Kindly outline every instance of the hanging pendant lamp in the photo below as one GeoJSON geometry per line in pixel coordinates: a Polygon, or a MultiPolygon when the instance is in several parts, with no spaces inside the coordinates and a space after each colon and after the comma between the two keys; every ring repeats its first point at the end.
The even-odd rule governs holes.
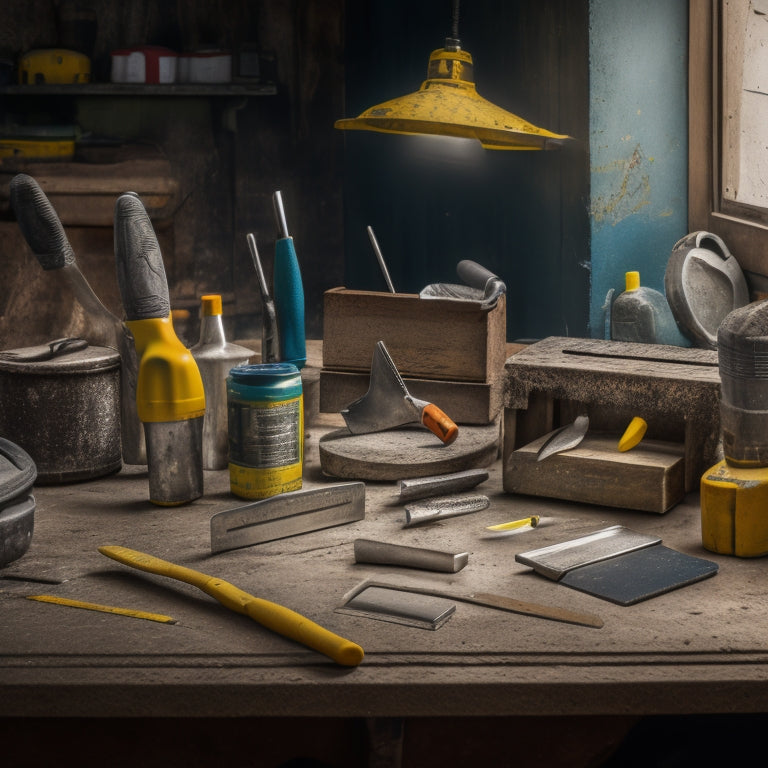
{"type": "Polygon", "coordinates": [[[555,148],[571,138],[536,126],[488,101],[477,93],[474,81],[472,55],[462,49],[458,37],[458,0],[454,0],[453,13],[453,36],[446,39],[444,48],[433,51],[429,58],[427,77],[418,91],[391,100],[367,109],[356,118],[342,119],[335,122],[335,127],[342,130],[364,130],[400,134],[427,134],[477,139],[485,149],[510,150],[535,150],[555,148]]]}

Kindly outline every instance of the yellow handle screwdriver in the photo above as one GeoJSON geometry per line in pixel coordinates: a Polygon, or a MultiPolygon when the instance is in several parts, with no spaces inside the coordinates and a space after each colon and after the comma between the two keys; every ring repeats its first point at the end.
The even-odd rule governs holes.
{"type": "Polygon", "coordinates": [[[175,579],[193,585],[216,599],[229,609],[247,615],[263,626],[324,654],[342,666],[357,666],[363,660],[364,652],[360,646],[333,633],[300,614],[277,604],[254,596],[221,579],[121,546],[101,546],[99,552],[119,562],[141,570],[175,579]]]}

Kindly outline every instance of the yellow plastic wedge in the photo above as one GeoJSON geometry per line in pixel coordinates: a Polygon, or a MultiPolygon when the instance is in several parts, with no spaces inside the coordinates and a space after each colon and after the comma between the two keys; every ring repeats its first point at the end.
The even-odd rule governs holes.
{"type": "Polygon", "coordinates": [[[247,615],[260,624],[275,632],[305,645],[324,654],[342,666],[358,666],[365,655],[360,646],[333,633],[300,614],[277,604],[254,596],[221,579],[121,546],[103,546],[98,548],[102,554],[124,564],[141,570],[175,579],[193,585],[216,599],[229,609],[247,615]]]}
{"type": "Polygon", "coordinates": [[[618,444],[618,451],[623,452],[627,451],[637,446],[646,433],[647,427],[646,421],[640,417],[634,417],[625,431],[618,444]]]}

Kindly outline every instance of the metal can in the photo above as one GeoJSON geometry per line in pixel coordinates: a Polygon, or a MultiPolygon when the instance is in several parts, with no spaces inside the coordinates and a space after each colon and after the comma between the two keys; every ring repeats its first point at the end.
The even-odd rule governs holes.
{"type": "Polygon", "coordinates": [[[232,493],[245,499],[260,499],[300,489],[302,485],[304,446],[304,413],[301,375],[295,365],[286,362],[240,366],[232,369],[227,379],[227,397],[230,487],[232,493]]]}

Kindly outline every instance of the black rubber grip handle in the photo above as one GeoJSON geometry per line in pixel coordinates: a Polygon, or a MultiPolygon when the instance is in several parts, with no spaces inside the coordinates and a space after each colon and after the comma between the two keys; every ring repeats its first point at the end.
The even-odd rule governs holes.
{"type": "Polygon", "coordinates": [[[136,320],[168,317],[170,313],[170,301],[166,275],[158,241],[149,217],[137,194],[129,192],[120,196],[115,204],[114,225],[114,240],[118,283],[127,320],[136,320]]]}
{"type": "Polygon", "coordinates": [[[478,263],[470,260],[461,260],[457,266],[457,274],[467,285],[484,291],[489,280],[499,280],[497,276],[478,263]]]}
{"type": "Polygon", "coordinates": [[[75,255],[60,220],[48,198],[34,178],[25,174],[18,174],[10,181],[10,201],[22,233],[44,270],[55,270],[74,263],[75,255]]]}

